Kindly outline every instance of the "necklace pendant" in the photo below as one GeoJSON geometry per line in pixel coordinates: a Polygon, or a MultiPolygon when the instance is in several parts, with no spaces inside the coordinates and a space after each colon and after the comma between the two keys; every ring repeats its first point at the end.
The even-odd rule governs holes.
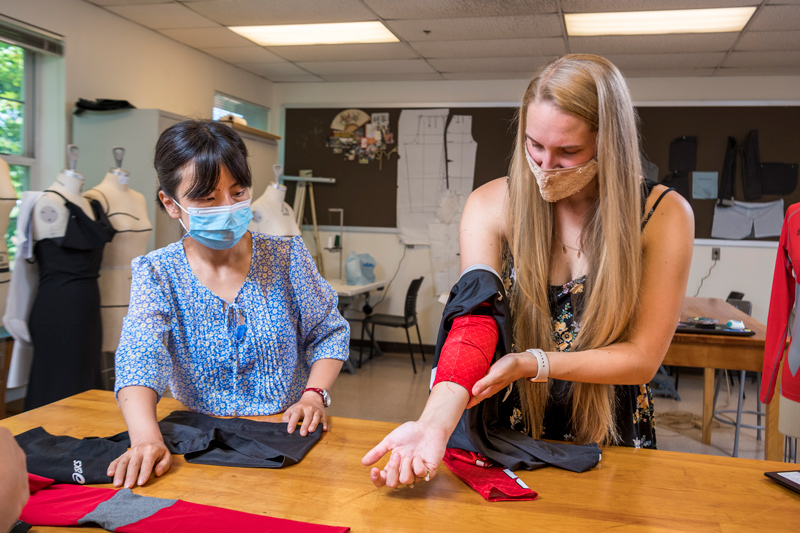
{"type": "Polygon", "coordinates": [[[562,244],[562,253],[565,254],[567,253],[567,249],[566,246],[562,244]]]}
{"type": "Polygon", "coordinates": [[[580,248],[577,252],[577,257],[579,258],[581,257],[581,253],[580,248]]]}

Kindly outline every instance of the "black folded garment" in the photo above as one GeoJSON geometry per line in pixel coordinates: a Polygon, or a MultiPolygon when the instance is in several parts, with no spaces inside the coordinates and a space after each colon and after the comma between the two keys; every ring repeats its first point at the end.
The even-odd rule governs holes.
{"type": "Polygon", "coordinates": [[[26,454],[28,472],[55,480],[57,483],[86,484],[109,483],[112,479],[106,474],[109,463],[124,453],[128,447],[127,442],[113,442],[104,438],[90,437],[82,439],[66,436],[55,436],[48,433],[41,427],[37,427],[14,437],[26,454]]]}
{"type": "Polygon", "coordinates": [[[80,98],[76,103],[75,115],[81,115],[85,110],[102,111],[107,111],[123,109],[136,109],[133,105],[126,100],[100,99],[93,101],[80,98]]]}
{"type": "MultiPolygon", "coordinates": [[[[158,423],[166,445],[171,453],[183,455],[188,463],[228,466],[264,468],[280,468],[298,463],[322,437],[322,424],[318,425],[315,431],[304,437],[297,431],[289,435],[285,423],[255,421],[239,418],[220,418],[188,411],[175,411],[158,423]]],[[[29,473],[53,479],[59,483],[82,484],[108,483],[112,480],[106,474],[108,465],[127,450],[130,445],[128,431],[106,438],[91,437],[82,439],[66,436],[52,436],[39,426],[15,437],[26,454],[29,473]]]]}
{"type": "MultiPolygon", "coordinates": [[[[299,431],[289,434],[284,423],[254,421],[240,418],[220,418],[188,411],[175,411],[158,423],[166,445],[171,453],[184,455],[187,462],[192,463],[225,466],[268,468],[280,468],[298,463],[322,437],[322,424],[318,425],[315,431],[304,437],[299,435],[299,431]]],[[[109,438],[109,440],[129,443],[128,433],[124,432],[109,438]]]]}

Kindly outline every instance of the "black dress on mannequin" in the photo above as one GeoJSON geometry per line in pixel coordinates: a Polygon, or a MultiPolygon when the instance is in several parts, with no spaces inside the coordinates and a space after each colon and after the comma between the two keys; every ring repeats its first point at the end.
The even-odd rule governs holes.
{"type": "Polygon", "coordinates": [[[39,285],[29,318],[29,328],[34,349],[34,355],[25,403],[26,411],[93,388],[100,388],[100,351],[102,338],[99,289],[97,281],[104,247],[113,237],[115,232],[98,202],[89,200],[96,220],[91,219],[80,207],[72,203],[55,191],[44,191],[56,193],[63,198],[70,215],[64,237],[43,239],[35,243],[34,254],[39,266],[39,285]]]}

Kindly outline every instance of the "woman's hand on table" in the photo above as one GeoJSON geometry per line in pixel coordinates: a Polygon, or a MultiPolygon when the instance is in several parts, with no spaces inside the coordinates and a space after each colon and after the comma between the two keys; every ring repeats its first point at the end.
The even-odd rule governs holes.
{"type": "Polygon", "coordinates": [[[168,471],[172,463],[172,457],[163,440],[154,440],[156,439],[135,444],[125,453],[110,463],[107,474],[113,478],[113,485],[119,487],[132,488],[136,485],[143,486],[153,472],[157,477],[162,475],[168,471]]]}
{"type": "Polygon", "coordinates": [[[368,466],[375,463],[387,453],[391,452],[391,457],[382,470],[375,467],[371,469],[370,478],[377,487],[387,486],[395,488],[401,485],[409,485],[420,479],[428,481],[436,475],[436,469],[443,458],[449,435],[447,431],[441,428],[418,421],[416,422],[406,422],[394,430],[362,458],[362,464],[368,466]]]}
{"type": "Polygon", "coordinates": [[[308,391],[304,393],[299,401],[288,408],[283,414],[281,418],[281,422],[287,422],[287,430],[291,435],[296,429],[298,423],[302,422],[299,432],[301,436],[306,436],[310,433],[314,432],[319,424],[322,424],[323,432],[328,430],[326,413],[321,396],[316,392],[312,391],[308,391]]]}

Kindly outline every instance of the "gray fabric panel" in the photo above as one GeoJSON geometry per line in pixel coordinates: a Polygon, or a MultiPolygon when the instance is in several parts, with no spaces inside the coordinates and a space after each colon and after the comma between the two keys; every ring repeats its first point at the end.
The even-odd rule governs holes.
{"type": "Polygon", "coordinates": [[[715,238],[732,239],[743,239],[748,237],[753,229],[756,238],[779,236],[782,228],[784,208],[784,200],[780,199],[772,202],[758,202],[760,203],[734,201],[734,205],[730,207],[715,206],[711,236],[715,238]]]}
{"type": "Polygon", "coordinates": [[[134,523],[151,516],[160,510],[171,506],[176,503],[178,499],[168,499],[142,496],[134,494],[130,489],[120,489],[112,498],[101,503],[94,510],[78,520],[78,524],[94,523],[107,530],[114,531],[118,528],[134,523]]]}
{"type": "Polygon", "coordinates": [[[717,199],[718,193],[718,172],[700,172],[696,171],[692,173],[692,197],[695,199],[717,199]]]}

